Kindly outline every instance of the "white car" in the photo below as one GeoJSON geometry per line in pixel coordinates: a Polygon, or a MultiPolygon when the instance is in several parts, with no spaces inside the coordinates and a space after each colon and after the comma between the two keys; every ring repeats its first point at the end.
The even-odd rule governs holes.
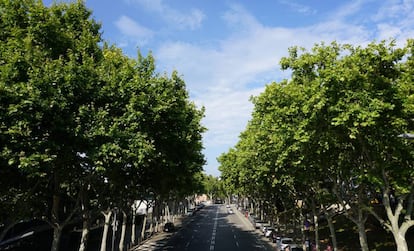
{"type": "Polygon", "coordinates": [[[267,230],[267,229],[271,227],[271,225],[266,223],[267,224],[263,224],[262,227],[262,232],[265,234],[267,230]]]}
{"type": "Polygon", "coordinates": [[[290,245],[294,244],[294,242],[292,238],[282,237],[284,238],[281,238],[279,242],[277,244],[277,250],[282,251],[284,251],[286,247],[290,246],[290,245]]]}
{"type": "Polygon", "coordinates": [[[267,227],[264,233],[265,237],[266,237],[270,238],[272,233],[277,230],[274,229],[276,228],[271,227],[267,227]]]}

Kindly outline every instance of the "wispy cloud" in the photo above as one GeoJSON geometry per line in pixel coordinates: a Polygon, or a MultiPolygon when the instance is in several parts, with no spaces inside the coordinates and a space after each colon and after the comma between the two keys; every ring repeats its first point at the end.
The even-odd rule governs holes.
{"type": "Polygon", "coordinates": [[[188,29],[193,30],[197,29],[201,26],[204,19],[205,15],[201,10],[197,9],[191,9],[185,13],[179,11],[169,6],[161,0],[125,0],[129,3],[138,5],[152,12],[157,13],[160,18],[166,21],[169,25],[173,24],[176,28],[181,29],[188,29]]]}
{"type": "MultiPolygon", "coordinates": [[[[192,98],[198,106],[204,106],[206,110],[206,116],[202,123],[210,130],[204,135],[205,148],[225,151],[237,142],[240,132],[244,130],[250,117],[253,106],[249,100],[249,97],[258,95],[263,91],[265,84],[287,78],[289,73],[281,71],[278,64],[281,58],[287,55],[288,47],[296,45],[310,49],[315,43],[336,41],[340,43],[365,44],[375,39],[379,39],[398,36],[402,39],[409,36],[409,28],[414,26],[411,11],[404,11],[404,18],[391,20],[389,15],[395,15],[401,7],[388,4],[394,10],[387,14],[378,7],[378,12],[364,12],[372,0],[356,0],[347,3],[328,15],[318,23],[310,25],[294,28],[271,26],[262,24],[246,9],[241,5],[232,5],[222,15],[223,25],[227,25],[231,32],[225,37],[206,47],[201,44],[181,41],[168,41],[161,43],[154,53],[157,60],[157,66],[163,71],[170,72],[175,69],[182,74],[192,98]],[[369,22],[375,18],[379,21],[375,25],[369,22]]],[[[164,14],[168,20],[173,20],[176,25],[180,23],[179,19],[184,16],[173,10],[166,10],[166,6],[162,0],[128,0],[137,3],[151,11],[164,14]]],[[[207,155],[208,164],[207,169],[214,170],[218,164],[215,159],[216,155],[207,155]]],[[[189,27],[190,18],[181,21],[189,27]]],[[[412,0],[406,3],[406,8],[411,8],[412,0]]],[[[201,23],[201,18],[192,25],[201,23]]],[[[304,14],[307,9],[303,6],[304,14]]]]}
{"type": "Polygon", "coordinates": [[[259,26],[260,26],[260,24],[253,15],[250,14],[242,5],[236,4],[232,4],[229,9],[223,14],[222,18],[228,26],[234,29],[239,31],[242,30],[250,31],[254,29],[259,26]]]}
{"type": "Polygon", "coordinates": [[[372,17],[372,20],[377,23],[377,35],[378,39],[387,39],[392,38],[396,39],[398,44],[404,44],[407,37],[414,37],[414,32],[413,28],[414,24],[414,0],[392,0],[384,3],[372,17]]]}
{"type": "MultiPolygon", "coordinates": [[[[281,57],[286,56],[289,47],[296,45],[308,48],[322,41],[328,43],[335,40],[341,43],[364,44],[372,40],[374,32],[370,31],[371,27],[362,24],[347,21],[348,17],[358,14],[364,4],[360,1],[356,1],[339,10],[324,21],[316,24],[298,28],[270,27],[263,25],[252,15],[240,5],[232,5],[228,11],[223,15],[223,19],[234,31],[214,46],[207,48],[194,44],[179,42],[171,42],[165,43],[156,51],[156,56],[162,67],[168,71],[175,69],[182,73],[195,102],[206,107],[206,118],[202,121],[209,130],[205,135],[205,143],[208,148],[220,148],[235,144],[240,132],[244,130],[250,117],[253,106],[248,97],[257,95],[263,91],[264,85],[272,80],[278,81],[289,73],[280,72],[278,64],[281,57]]],[[[207,156],[210,169],[217,164],[213,156],[207,156]]]]}
{"type": "Polygon", "coordinates": [[[129,37],[142,42],[149,40],[154,34],[155,33],[151,30],[143,26],[136,22],[132,19],[126,16],[121,16],[115,23],[115,24],[122,34],[129,37]]]}
{"type": "Polygon", "coordinates": [[[367,1],[368,0],[352,0],[354,1],[350,1],[345,4],[340,6],[339,9],[336,10],[330,18],[343,19],[354,15],[360,11],[363,6],[367,1]]]}
{"type": "Polygon", "coordinates": [[[317,12],[317,11],[309,6],[305,5],[292,1],[283,0],[279,0],[279,3],[283,4],[289,7],[290,9],[299,13],[310,15],[308,14],[316,14],[317,12]]]}

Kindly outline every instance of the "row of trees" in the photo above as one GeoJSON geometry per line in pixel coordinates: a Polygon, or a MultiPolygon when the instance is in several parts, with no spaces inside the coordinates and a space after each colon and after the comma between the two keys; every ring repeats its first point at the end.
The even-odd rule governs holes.
{"type": "MultiPolygon", "coordinates": [[[[47,221],[54,230],[51,250],[58,250],[62,232],[68,224],[83,220],[83,229],[80,250],[85,250],[91,221],[103,213],[108,224],[113,208],[118,208],[126,219],[135,200],[155,200],[159,203],[171,200],[179,200],[202,189],[204,157],[202,151],[201,135],[206,129],[200,124],[204,111],[191,103],[183,81],[175,71],[169,76],[156,72],[154,59],[151,55],[143,56],[139,53],[137,59],[132,59],[124,55],[120,49],[108,45],[101,38],[100,25],[91,18],[91,13],[81,1],[69,4],[54,4],[47,8],[39,0],[26,0],[18,1],[0,0],[0,181],[0,221],[5,231],[20,220],[39,219],[47,221]]],[[[106,239],[104,235],[101,250],[105,250],[106,239]]],[[[119,250],[123,250],[122,242],[119,250]]]]}
{"type": "MultiPolygon", "coordinates": [[[[413,224],[414,170],[414,144],[400,135],[413,130],[414,94],[414,41],[409,40],[403,48],[397,47],[393,41],[374,42],[364,46],[341,45],[336,43],[315,45],[311,51],[295,47],[289,49],[289,56],[281,60],[282,69],[291,71],[291,79],[268,85],[263,93],[253,98],[254,110],[246,129],[242,132],[236,145],[218,158],[223,181],[234,193],[270,203],[278,213],[297,207],[298,202],[304,202],[304,210],[312,210],[316,227],[319,214],[324,214],[330,227],[332,241],[336,251],[337,245],[332,217],[339,209],[353,222],[358,230],[361,250],[369,250],[365,226],[368,216],[372,215],[393,235],[398,251],[408,251],[405,233],[413,224]]],[[[316,240],[319,233],[316,228],[316,240]]]]}

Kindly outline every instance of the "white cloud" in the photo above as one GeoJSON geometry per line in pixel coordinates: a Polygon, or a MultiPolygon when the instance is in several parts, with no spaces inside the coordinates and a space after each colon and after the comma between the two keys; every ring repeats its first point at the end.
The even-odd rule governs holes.
{"type": "Polygon", "coordinates": [[[393,20],[397,19],[399,20],[403,19],[407,19],[405,17],[409,16],[413,17],[414,5],[414,1],[412,0],[391,0],[384,2],[384,3],[373,17],[374,22],[375,21],[393,20]]]}
{"type": "Polygon", "coordinates": [[[127,0],[125,1],[131,4],[136,4],[150,11],[158,14],[159,18],[164,19],[167,23],[169,25],[173,24],[176,28],[181,29],[188,29],[193,30],[198,29],[201,25],[205,17],[204,13],[198,9],[192,9],[187,13],[183,13],[169,6],[161,0],[127,0]]]}
{"type": "Polygon", "coordinates": [[[335,20],[342,19],[340,20],[345,19],[358,13],[359,13],[365,3],[369,2],[373,0],[352,0],[354,1],[350,1],[345,4],[340,6],[337,10],[333,12],[331,17],[328,18],[331,19],[337,19],[335,20]]]}
{"type": "Polygon", "coordinates": [[[414,0],[392,0],[385,2],[371,18],[375,22],[377,23],[377,39],[388,39],[392,38],[396,40],[398,45],[403,45],[407,38],[411,38],[414,36],[414,32],[413,28],[414,24],[414,0]]]}
{"type": "Polygon", "coordinates": [[[386,40],[390,38],[395,38],[400,36],[401,34],[401,29],[398,27],[393,26],[385,23],[381,23],[377,25],[378,35],[377,33],[378,39],[379,40],[386,40]]]}
{"type": "Polygon", "coordinates": [[[289,6],[290,8],[291,9],[297,12],[304,14],[316,14],[317,11],[309,6],[297,3],[297,2],[290,1],[284,0],[282,0],[278,1],[282,4],[289,6]]]}
{"type": "Polygon", "coordinates": [[[132,19],[126,16],[121,16],[116,22],[115,24],[122,34],[129,37],[142,42],[149,40],[154,34],[155,33],[151,30],[143,26],[136,22],[132,19]]]}
{"type": "MultiPolygon", "coordinates": [[[[244,130],[248,120],[250,119],[253,106],[249,100],[250,96],[260,94],[264,89],[264,85],[273,80],[279,81],[288,76],[280,71],[278,65],[280,58],[287,55],[288,48],[295,45],[302,46],[309,49],[316,43],[323,41],[329,43],[335,40],[341,43],[364,44],[372,40],[373,32],[365,25],[346,22],[346,17],[357,14],[364,2],[356,1],[342,9],[324,22],[310,26],[298,28],[268,27],[261,24],[247,11],[239,5],[233,5],[223,17],[227,24],[234,29],[234,33],[217,43],[216,47],[207,48],[194,44],[179,42],[168,42],[162,45],[156,52],[156,57],[162,68],[169,72],[174,69],[183,74],[186,84],[197,104],[206,106],[206,118],[202,121],[209,130],[205,135],[205,144],[208,150],[226,146],[232,146],[237,142],[239,133],[244,130]],[[252,83],[255,88],[251,88],[252,83]]],[[[215,161],[216,156],[209,156],[207,152],[208,164],[207,169],[212,169],[219,164],[215,161]]]]}
{"type": "Polygon", "coordinates": [[[255,17],[250,14],[243,6],[236,4],[230,5],[230,9],[223,14],[222,18],[226,23],[229,26],[235,30],[239,31],[244,31],[248,32],[255,29],[257,27],[262,25],[257,21],[255,17]]]}

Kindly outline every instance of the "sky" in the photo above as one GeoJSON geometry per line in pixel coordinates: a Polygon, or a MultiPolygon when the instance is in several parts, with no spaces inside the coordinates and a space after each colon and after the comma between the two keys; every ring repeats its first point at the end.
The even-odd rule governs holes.
{"type": "MultiPolygon", "coordinates": [[[[363,46],[370,42],[393,39],[401,46],[405,44],[407,38],[414,38],[414,0],[263,0],[257,1],[247,0],[110,0],[86,0],[85,4],[93,12],[92,17],[102,25],[101,29],[104,40],[122,49],[128,57],[136,58],[138,50],[145,55],[150,52],[153,54],[158,72],[170,75],[175,69],[184,80],[191,99],[199,108],[205,107],[205,117],[201,122],[208,130],[203,136],[204,153],[207,163],[204,167],[205,173],[219,177],[217,157],[226,152],[238,142],[238,136],[245,128],[250,118],[253,107],[250,98],[263,92],[267,84],[290,78],[289,72],[281,71],[279,62],[282,57],[287,56],[289,47],[299,46],[311,49],[315,44],[323,42],[327,45],[333,41],[363,46]]],[[[54,0],[44,0],[44,5],[48,5],[54,0]]]]}

